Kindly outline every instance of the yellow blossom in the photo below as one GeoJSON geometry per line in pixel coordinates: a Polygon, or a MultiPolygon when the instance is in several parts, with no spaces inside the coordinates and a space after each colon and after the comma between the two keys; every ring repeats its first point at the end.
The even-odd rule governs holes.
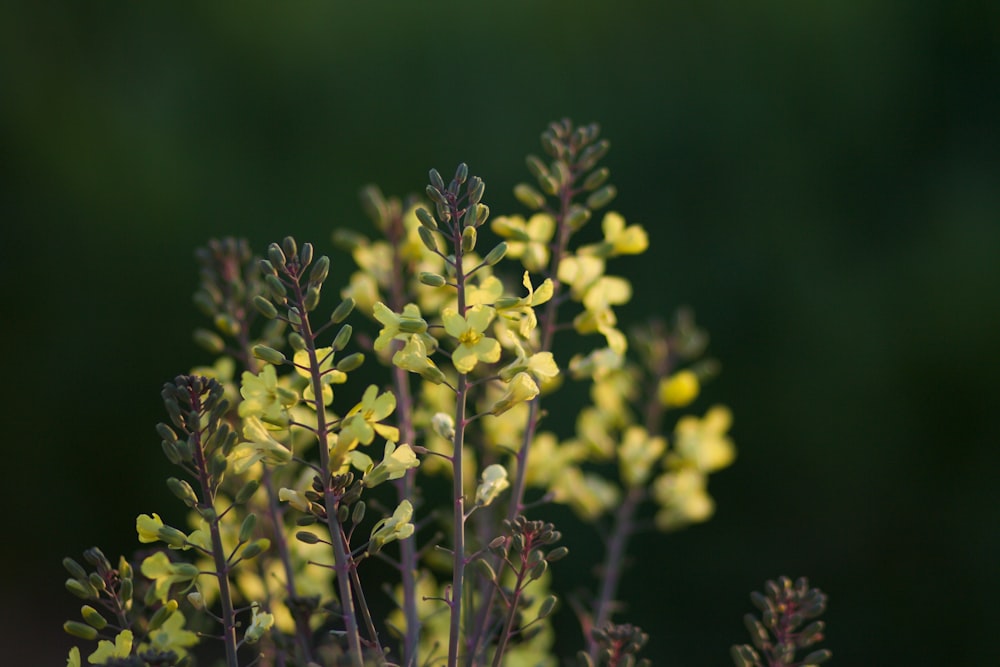
{"type": "Polygon", "coordinates": [[[368,551],[370,553],[376,553],[387,543],[397,540],[406,539],[413,534],[415,527],[411,522],[413,511],[412,504],[407,500],[402,500],[391,516],[382,519],[373,526],[368,551]]]}
{"type": "Polygon", "coordinates": [[[537,317],[534,311],[534,307],[545,303],[551,299],[554,293],[554,285],[551,279],[547,278],[540,284],[537,290],[532,285],[529,274],[526,270],[523,275],[522,283],[528,291],[527,296],[516,299],[500,299],[496,301],[497,314],[516,325],[518,333],[526,340],[537,325],[537,317]]]}
{"type": "Polygon", "coordinates": [[[706,491],[706,476],[694,468],[681,468],[681,469],[660,475],[653,483],[653,496],[661,506],[655,517],[656,526],[662,530],[672,530],[693,523],[705,521],[714,513],[714,502],[706,491]]]}
{"type": "Polygon", "coordinates": [[[197,645],[201,639],[196,633],[184,628],[186,620],[182,612],[174,611],[157,629],[150,632],[147,639],[151,648],[160,651],[173,651],[182,659],[187,653],[186,649],[197,645]]]}
{"type": "Polygon", "coordinates": [[[399,437],[398,428],[380,423],[384,419],[393,413],[396,406],[396,396],[390,392],[378,393],[378,386],[370,385],[366,390],[361,401],[348,412],[343,422],[339,436],[345,447],[349,443],[359,442],[366,445],[372,442],[376,433],[387,440],[398,441],[399,437]]]}
{"type": "Polygon", "coordinates": [[[363,481],[365,486],[370,488],[387,481],[398,479],[404,476],[407,470],[418,467],[420,463],[411,447],[407,443],[397,447],[393,442],[387,442],[384,451],[383,460],[365,473],[363,481]]]}
{"type": "Polygon", "coordinates": [[[412,303],[405,305],[402,314],[397,314],[379,301],[373,308],[373,315],[383,326],[373,345],[374,349],[380,352],[387,349],[393,339],[406,340],[413,334],[421,334],[427,331],[427,323],[421,316],[419,307],[412,303]]]}
{"type": "Polygon", "coordinates": [[[490,363],[495,362],[500,358],[501,349],[497,340],[486,336],[484,332],[492,320],[494,313],[493,309],[481,306],[468,309],[466,318],[459,314],[454,309],[446,308],[442,314],[443,322],[447,333],[458,340],[459,344],[452,354],[452,359],[458,373],[466,374],[473,370],[479,361],[490,363]]]}
{"type": "Polygon", "coordinates": [[[233,450],[230,458],[235,474],[243,474],[259,461],[263,461],[267,464],[273,466],[287,464],[292,458],[291,450],[275,439],[259,418],[255,417],[246,417],[243,423],[243,441],[239,442],[233,450]]]}
{"type": "MultiPolygon", "coordinates": [[[[323,404],[328,406],[332,403],[334,395],[330,385],[346,383],[347,374],[335,368],[333,363],[334,353],[332,347],[317,348],[315,352],[322,389],[323,404]]],[[[296,373],[309,380],[303,392],[303,399],[310,404],[315,400],[315,395],[312,382],[312,370],[310,366],[310,358],[307,350],[298,350],[293,357],[296,373]]]]}
{"type": "Polygon", "coordinates": [[[115,638],[114,643],[107,640],[100,640],[97,650],[87,657],[90,664],[102,664],[113,658],[128,658],[131,653],[133,641],[133,633],[129,630],[122,630],[115,638]]]}
{"type": "Polygon", "coordinates": [[[494,219],[491,225],[493,231],[508,242],[507,257],[520,259],[525,268],[534,273],[545,271],[549,261],[549,245],[555,232],[556,224],[552,216],[546,213],[536,213],[526,222],[522,216],[501,216],[494,219]]]}
{"type": "Polygon", "coordinates": [[[644,427],[632,426],[625,430],[622,436],[622,442],[618,449],[619,464],[623,482],[628,487],[637,487],[645,485],[649,478],[654,465],[662,456],[666,448],[666,440],[661,436],[651,437],[644,427]]]}
{"type": "Polygon", "coordinates": [[[640,254],[646,251],[649,245],[647,233],[641,225],[634,224],[626,226],[625,220],[618,212],[610,211],[602,219],[603,242],[582,247],[579,252],[583,254],[591,254],[603,257],[610,257],[622,255],[640,254]]]}
{"type": "Polygon", "coordinates": [[[492,407],[490,411],[493,415],[500,415],[513,407],[514,405],[531,400],[539,394],[539,388],[535,380],[526,372],[518,372],[507,384],[507,391],[492,407]]]}
{"type": "Polygon", "coordinates": [[[484,506],[490,505],[500,493],[510,486],[507,470],[501,464],[491,464],[484,469],[480,477],[481,481],[476,490],[475,499],[476,504],[484,506]]]}
{"type": "Polygon", "coordinates": [[[698,396],[700,385],[697,375],[689,370],[683,370],[661,380],[658,389],[658,394],[661,404],[667,407],[683,407],[689,404],[698,396]]]}
{"type": "Polygon", "coordinates": [[[239,405],[238,413],[241,417],[256,416],[269,423],[282,426],[288,423],[287,409],[297,404],[298,398],[296,393],[279,386],[275,367],[267,363],[257,375],[247,371],[242,374],[240,393],[243,398],[239,405]]]}
{"type": "Polygon", "coordinates": [[[692,416],[687,416],[680,419],[675,427],[675,434],[673,452],[676,458],[672,465],[690,466],[703,473],[711,473],[730,465],[735,457],[735,448],[732,441],[726,434],[731,425],[732,419],[731,411],[722,406],[712,406],[702,420],[692,416]]]}

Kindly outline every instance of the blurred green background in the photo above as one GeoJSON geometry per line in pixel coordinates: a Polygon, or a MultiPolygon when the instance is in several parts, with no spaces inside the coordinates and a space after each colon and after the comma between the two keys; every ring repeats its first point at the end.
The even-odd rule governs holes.
{"type": "MultiPolygon", "coordinates": [[[[422,190],[429,166],[448,173],[462,160],[487,181],[487,200],[495,213],[520,211],[510,193],[547,122],[563,117],[600,122],[614,146],[607,160],[620,193],[614,207],[649,230],[653,248],[643,259],[618,265],[637,285],[633,317],[690,304],[713,336],[711,350],[724,369],[696,408],[721,400],[734,408],[738,462],[710,482],[719,507],[714,521],[678,534],[640,537],[622,594],[630,606],[621,616],[651,633],[648,655],[659,665],[726,665],[729,644],[746,641],[740,616],[750,610],[747,594],[778,574],[805,575],[830,594],[828,643],[836,664],[967,665],[988,663],[995,651],[1000,535],[996,521],[1000,382],[1000,3],[984,1],[934,2],[525,2],[501,3],[393,2],[165,6],[129,3],[10,2],[0,8],[0,209],[4,225],[0,267],[7,301],[4,318],[4,542],[0,641],[8,664],[62,664],[71,641],[60,628],[79,606],[63,589],[60,559],[97,543],[112,557],[135,550],[134,518],[139,512],[177,513],[153,425],[163,418],[158,390],[164,381],[209,358],[192,344],[189,331],[203,323],[189,300],[198,280],[192,250],[212,236],[244,235],[259,249],[289,233],[336,257],[329,235],[337,225],[365,228],[356,192],[373,180],[394,195],[422,190]]],[[[582,587],[596,535],[572,535],[582,587]]],[[[571,654],[579,639],[565,610],[559,645],[571,654]]]]}

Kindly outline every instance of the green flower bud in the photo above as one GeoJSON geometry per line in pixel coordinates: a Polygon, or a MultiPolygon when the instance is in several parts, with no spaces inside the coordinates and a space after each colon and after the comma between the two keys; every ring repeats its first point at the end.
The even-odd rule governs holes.
{"type": "Polygon", "coordinates": [[[594,210],[601,208],[609,204],[617,196],[617,189],[612,185],[606,185],[595,191],[587,198],[586,203],[587,208],[594,210]]]}
{"type": "Polygon", "coordinates": [[[261,295],[255,295],[252,303],[256,310],[268,319],[276,319],[278,312],[272,301],[261,295]]]}
{"type": "Polygon", "coordinates": [[[335,323],[341,323],[352,312],[355,306],[354,298],[348,297],[337,306],[331,315],[331,321],[335,323]]]}
{"type": "Polygon", "coordinates": [[[297,352],[307,349],[307,346],[304,338],[298,333],[293,332],[288,335],[288,341],[293,350],[297,352]]]}
{"type": "Polygon", "coordinates": [[[423,379],[434,384],[441,384],[447,379],[443,372],[435,366],[429,366],[422,369],[419,373],[423,379]]]}
{"type": "Polygon", "coordinates": [[[169,618],[177,610],[178,604],[175,600],[169,600],[154,613],[149,623],[149,630],[154,631],[160,628],[169,618]]]}
{"type": "Polygon", "coordinates": [[[348,373],[358,369],[363,365],[365,358],[364,353],[354,353],[342,359],[336,364],[337,370],[348,373]]]}
{"type": "Polygon", "coordinates": [[[506,254],[508,249],[508,244],[505,242],[501,242],[488,253],[484,259],[484,262],[488,265],[493,266],[500,262],[506,254]]]}
{"type": "Polygon", "coordinates": [[[336,246],[350,252],[361,246],[368,244],[368,239],[363,235],[353,230],[342,228],[337,228],[332,235],[332,240],[336,246]]]}
{"type": "Polygon", "coordinates": [[[198,567],[191,563],[180,562],[171,564],[171,568],[176,575],[186,579],[193,579],[199,575],[200,571],[198,567]]]}
{"type": "Polygon", "coordinates": [[[539,185],[542,191],[546,194],[553,196],[557,194],[559,190],[559,183],[554,176],[546,176],[546,177],[539,179],[539,185]]]}
{"type": "Polygon", "coordinates": [[[315,544],[320,542],[321,538],[315,534],[311,532],[307,531],[297,531],[295,535],[296,539],[306,544],[315,544]]]}
{"type": "Polygon", "coordinates": [[[530,570],[528,574],[529,580],[537,580],[543,577],[546,572],[548,568],[548,564],[546,560],[542,560],[533,567],[530,570]]]}
{"type": "Polygon", "coordinates": [[[525,159],[526,165],[530,173],[536,178],[548,177],[549,171],[543,160],[534,155],[528,155],[525,159]]]}
{"type": "Polygon", "coordinates": [[[248,541],[256,525],[256,515],[251,513],[246,516],[241,524],[239,535],[239,541],[243,542],[248,541]]]}
{"type": "Polygon", "coordinates": [[[432,252],[438,252],[437,244],[433,232],[426,227],[422,226],[418,228],[418,234],[425,247],[432,252]]]}
{"type": "Polygon", "coordinates": [[[287,290],[284,284],[277,276],[271,275],[266,275],[264,278],[264,282],[273,298],[280,303],[283,303],[287,295],[287,290]]]}
{"type": "Polygon", "coordinates": [[[436,169],[432,168],[429,172],[429,179],[431,186],[439,191],[443,191],[445,187],[443,180],[440,174],[436,169]]]}
{"type": "Polygon", "coordinates": [[[585,171],[592,169],[607,153],[610,148],[610,143],[606,138],[583,150],[577,162],[578,167],[585,171]]]}
{"type": "Polygon", "coordinates": [[[65,588],[73,595],[82,599],[91,599],[97,597],[97,592],[89,584],[89,580],[84,576],[84,581],[88,581],[87,586],[79,580],[72,578],[65,580],[65,588]]]}
{"type": "Polygon", "coordinates": [[[124,602],[126,610],[130,608],[133,594],[133,580],[130,578],[123,578],[120,583],[119,594],[120,599],[124,602]]]}
{"type": "Polygon", "coordinates": [[[277,275],[277,272],[273,264],[269,260],[263,259],[259,263],[259,269],[263,275],[277,275]]]}
{"type": "Polygon", "coordinates": [[[351,520],[354,525],[360,524],[364,518],[366,507],[365,503],[362,501],[358,501],[354,506],[351,517],[351,520]]]}
{"type": "Polygon", "coordinates": [[[202,314],[208,317],[211,317],[215,315],[217,309],[217,305],[210,294],[203,290],[199,290],[194,294],[192,299],[194,304],[202,314]]]}
{"type": "Polygon", "coordinates": [[[187,507],[192,508],[198,504],[199,500],[193,489],[188,482],[174,477],[169,477],[166,481],[168,487],[173,494],[184,503],[187,507]]]}
{"type": "Polygon", "coordinates": [[[310,285],[307,289],[303,300],[303,304],[307,312],[308,311],[312,311],[320,304],[320,285],[310,285]]]}
{"type": "Polygon", "coordinates": [[[97,639],[98,635],[98,630],[92,626],[76,621],[66,621],[63,626],[64,631],[68,634],[75,637],[91,641],[97,639]]]}
{"type": "Polygon", "coordinates": [[[425,187],[425,192],[429,198],[437,205],[444,204],[445,200],[442,192],[444,188],[443,181],[440,189],[432,184],[425,187]]]}
{"type": "Polygon", "coordinates": [[[472,226],[468,226],[463,230],[462,239],[462,249],[464,253],[471,253],[475,248],[477,237],[476,227],[472,226]]]}
{"type": "Polygon", "coordinates": [[[301,324],[301,317],[299,312],[296,307],[289,307],[288,311],[287,318],[290,324],[297,326],[301,324]]]}
{"type": "Polygon", "coordinates": [[[282,242],[282,246],[285,256],[294,258],[298,253],[298,246],[293,236],[286,236],[282,242]]]}
{"type": "Polygon", "coordinates": [[[313,260],[314,249],[311,243],[307,242],[302,247],[299,253],[299,257],[300,267],[303,269],[307,267],[313,260]]]}
{"type": "Polygon", "coordinates": [[[346,523],[350,517],[350,508],[346,505],[342,505],[338,507],[337,514],[338,521],[341,523],[346,523]]]}
{"type": "Polygon", "coordinates": [[[566,223],[572,230],[579,230],[591,218],[591,211],[587,208],[582,207],[578,205],[572,205],[567,214],[566,223]]]}
{"type": "Polygon", "coordinates": [[[328,276],[330,264],[329,258],[325,255],[323,255],[317,260],[315,265],[311,269],[308,280],[310,284],[318,285],[323,283],[328,276]]]}
{"type": "Polygon", "coordinates": [[[255,494],[260,485],[259,481],[255,479],[249,479],[240,489],[235,496],[234,501],[237,504],[244,504],[249,501],[251,497],[255,494]]]}
{"type": "Polygon", "coordinates": [[[63,559],[62,563],[65,569],[76,579],[87,579],[88,575],[85,569],[76,561],[69,557],[63,559]]]}
{"type": "Polygon", "coordinates": [[[183,532],[170,526],[164,525],[156,531],[158,538],[169,546],[177,548],[184,547],[187,543],[187,537],[183,532]]]}
{"type": "Polygon", "coordinates": [[[353,332],[353,327],[349,324],[344,324],[338,332],[332,344],[332,348],[336,351],[344,349],[350,340],[353,332]]]}
{"type": "Polygon", "coordinates": [[[265,345],[255,345],[252,349],[254,357],[271,364],[276,365],[286,364],[287,360],[281,352],[265,345]]]}
{"type": "Polygon", "coordinates": [[[446,279],[442,276],[438,274],[430,272],[421,272],[418,277],[419,281],[423,284],[432,287],[440,287],[446,284],[446,279]]]}
{"type": "Polygon", "coordinates": [[[523,183],[519,183],[514,188],[514,196],[524,206],[532,210],[538,210],[544,207],[545,203],[545,198],[543,194],[530,185],[523,183]]]}
{"type": "Polygon", "coordinates": [[[462,184],[466,182],[468,175],[468,167],[466,163],[460,163],[457,168],[454,179],[458,184],[462,184]]]}
{"type": "Polygon", "coordinates": [[[549,616],[554,610],[559,599],[554,595],[548,595],[543,601],[539,609],[537,619],[543,619],[549,616]]]}
{"type": "Polygon", "coordinates": [[[427,331],[427,322],[421,318],[400,317],[399,322],[399,330],[401,333],[414,334],[420,334],[427,331]]]}
{"type": "Polygon", "coordinates": [[[250,559],[254,558],[265,551],[270,547],[270,540],[266,538],[261,538],[252,542],[245,547],[241,553],[241,558],[246,559],[250,559]]]}
{"type": "Polygon", "coordinates": [[[228,314],[220,313],[214,319],[214,323],[217,329],[226,335],[233,337],[238,336],[241,330],[241,326],[237,320],[228,314]]]}
{"type": "Polygon", "coordinates": [[[90,585],[99,592],[106,591],[106,583],[102,577],[96,573],[91,573],[88,578],[90,585]]]}
{"type": "Polygon", "coordinates": [[[601,167],[588,175],[582,185],[583,189],[587,191],[591,191],[595,190],[604,184],[610,176],[610,170],[606,167],[601,167]]]}
{"type": "Polygon", "coordinates": [[[832,658],[832,652],[827,649],[821,649],[810,653],[803,658],[801,664],[805,667],[811,667],[814,665],[819,665],[828,661],[832,658]]]}
{"type": "Polygon", "coordinates": [[[209,460],[209,469],[210,473],[217,481],[221,481],[228,466],[228,462],[224,455],[220,452],[218,452],[209,460]]]}
{"type": "Polygon", "coordinates": [[[220,336],[213,332],[202,328],[194,330],[193,338],[195,343],[212,354],[221,354],[225,348],[224,340],[220,336]]]}
{"type": "Polygon", "coordinates": [[[556,548],[549,552],[546,556],[546,560],[549,562],[554,562],[563,558],[569,553],[569,549],[565,546],[561,546],[556,548]]]}
{"type": "Polygon", "coordinates": [[[267,254],[272,266],[278,269],[282,269],[285,267],[287,260],[285,255],[278,244],[273,243],[268,246],[267,254]]]}
{"type": "Polygon", "coordinates": [[[480,203],[485,192],[485,183],[477,176],[473,176],[469,181],[467,188],[469,205],[474,206],[480,203]]]}
{"type": "Polygon", "coordinates": [[[432,214],[426,209],[422,207],[416,208],[416,216],[420,224],[432,231],[437,231],[438,227],[437,223],[432,214]]]}

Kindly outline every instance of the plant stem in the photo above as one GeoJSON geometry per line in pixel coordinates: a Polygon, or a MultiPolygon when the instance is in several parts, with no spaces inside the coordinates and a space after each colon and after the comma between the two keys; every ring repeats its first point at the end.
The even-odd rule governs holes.
{"type": "MultiPolygon", "coordinates": [[[[211,518],[208,522],[216,577],[218,582],[223,628],[222,637],[225,647],[227,667],[238,667],[235,613],[229,583],[229,566],[219,527],[220,519],[214,511],[215,501],[215,492],[212,485],[205,454],[201,431],[196,431],[192,433],[194,440],[193,452],[201,491],[202,504],[199,509],[212,510],[211,518]]],[[[202,412],[201,399],[193,390],[189,394],[192,410],[202,412]]]]}
{"type": "Polygon", "coordinates": [[[339,492],[333,488],[328,445],[329,426],[327,419],[323,397],[323,385],[313,332],[311,328],[298,275],[289,272],[296,307],[299,315],[299,333],[305,341],[309,364],[310,380],[314,395],[314,407],[316,415],[316,430],[321,466],[324,504],[327,514],[327,522],[335,557],[335,569],[350,657],[354,667],[363,667],[363,659],[349,573],[354,564],[341,537],[341,528],[338,516],[340,497],[339,492]]]}

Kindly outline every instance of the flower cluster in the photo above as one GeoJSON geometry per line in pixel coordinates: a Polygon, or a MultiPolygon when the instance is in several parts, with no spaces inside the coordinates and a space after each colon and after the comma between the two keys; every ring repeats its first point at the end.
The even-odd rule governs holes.
{"type": "Polygon", "coordinates": [[[449,182],[432,168],[423,198],[402,202],[368,186],[361,200],[380,237],[373,239],[339,229],[334,241],[348,250],[357,268],[327,313],[323,297],[332,262],[289,236],[256,259],[243,241],[212,242],[200,255],[202,283],[195,301],[214,323],[195,338],[218,359],[164,386],[163,400],[170,421],[158,427],[164,454],[180,471],[167,485],[188,511],[188,525],[169,526],[156,512],[138,515],[137,540],[151,549],[134,566],[144,579],[137,597],[133,566],[123,560],[115,572],[98,557],[96,577],[71,560],[68,590],[90,601],[102,600],[116,616],[111,622],[89,605],[66,631],[100,643],[88,662],[106,665],[123,658],[186,665],[191,646],[216,636],[226,665],[422,664],[557,664],[550,617],[558,608],[548,567],[567,554],[553,525],[525,518],[536,503],[563,502],[607,532],[601,584],[591,607],[577,609],[589,662],[633,660],[646,639],[641,630],[612,622],[624,554],[644,512],[665,532],[708,519],[714,510],[707,477],[732,463],[731,414],[720,405],[686,415],[717,366],[704,356],[706,336],[683,311],[669,327],[656,323],[630,332],[619,326],[617,311],[632,298],[632,283],[608,270],[650,247],[646,229],[607,207],[617,194],[601,161],[610,147],[597,128],[560,121],[542,133],[544,157],[527,157],[534,183],[517,185],[513,192],[529,212],[491,218],[483,181],[460,164],[449,182]],[[570,423],[539,427],[568,382],[586,382],[591,400],[570,423]],[[378,559],[398,577],[388,586],[399,606],[384,619],[374,618],[369,602],[381,569],[368,566],[378,559]],[[555,341],[573,331],[582,337],[585,353],[565,355],[555,341]],[[576,234],[599,216],[600,240],[582,244],[576,234]],[[196,636],[185,625],[195,615],[208,630],[196,636]],[[442,487],[450,500],[435,509],[442,487]],[[376,381],[367,359],[384,372],[376,381]]]}

